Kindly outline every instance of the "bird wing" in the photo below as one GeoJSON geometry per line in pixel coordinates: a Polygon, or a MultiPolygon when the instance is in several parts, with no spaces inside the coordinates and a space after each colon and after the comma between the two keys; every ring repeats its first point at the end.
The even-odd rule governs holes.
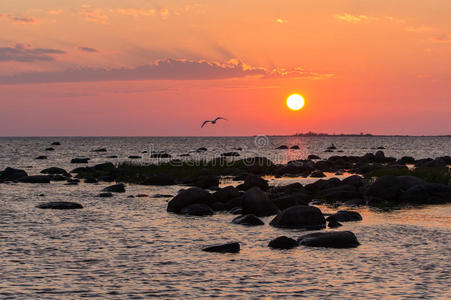
{"type": "Polygon", "coordinates": [[[228,120],[222,117],[218,117],[214,120],[216,121],[220,119],[224,120],[228,120]]]}
{"type": "Polygon", "coordinates": [[[206,124],[212,121],[208,121],[208,119],[206,122],[205,120],[201,126],[202,129],[205,125],[206,124]]]}

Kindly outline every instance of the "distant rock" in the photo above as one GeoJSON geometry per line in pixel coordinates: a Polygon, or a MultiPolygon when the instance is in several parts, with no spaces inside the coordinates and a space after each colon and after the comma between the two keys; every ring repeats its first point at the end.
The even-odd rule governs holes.
{"type": "Polygon", "coordinates": [[[180,210],[180,214],[195,216],[210,216],[214,214],[214,212],[208,205],[201,203],[195,203],[184,207],[180,210]]]}
{"type": "Polygon", "coordinates": [[[252,214],[248,214],[246,215],[238,216],[232,220],[232,223],[237,224],[249,226],[257,226],[264,225],[264,222],[261,220],[256,216],[252,214]]]}
{"type": "Polygon", "coordinates": [[[280,236],[275,239],[271,240],[268,245],[268,247],[275,249],[291,249],[297,247],[298,247],[298,243],[296,240],[289,238],[285,236],[280,236]]]}
{"type": "Polygon", "coordinates": [[[125,193],[125,185],[121,183],[117,184],[110,186],[107,187],[102,190],[104,192],[122,193],[125,193]]]}
{"type": "Polygon", "coordinates": [[[50,145],[54,146],[58,146],[62,144],[59,142],[54,142],[50,145]]]}
{"type": "Polygon", "coordinates": [[[109,159],[118,158],[118,156],[114,155],[109,155],[111,156],[107,156],[106,158],[111,158],[109,159]]]}
{"type": "Polygon", "coordinates": [[[195,152],[204,152],[208,150],[208,149],[204,147],[202,147],[198,148],[195,152]]]}
{"type": "Polygon", "coordinates": [[[379,163],[383,163],[385,160],[385,155],[383,151],[377,151],[375,155],[375,162],[379,163]]]}
{"type": "Polygon", "coordinates": [[[143,185],[147,185],[164,186],[174,185],[177,183],[172,178],[167,175],[152,175],[154,176],[150,176],[144,179],[141,184],[143,185]]]}
{"type": "Polygon", "coordinates": [[[295,146],[291,146],[290,149],[294,150],[298,150],[301,148],[297,145],[293,145],[295,146]]]}
{"type": "Polygon", "coordinates": [[[82,209],[83,207],[81,204],[73,202],[49,202],[47,203],[43,203],[36,206],[36,208],[43,209],[57,209],[61,210],[76,209],[82,209]]]}
{"type": "Polygon", "coordinates": [[[280,150],[284,150],[288,149],[288,146],[284,145],[282,145],[276,148],[276,149],[280,150]]]}
{"type": "Polygon", "coordinates": [[[353,211],[341,210],[337,212],[326,218],[326,221],[332,220],[336,219],[334,220],[342,222],[356,221],[360,221],[362,220],[362,216],[357,212],[353,211]]]}
{"type": "Polygon", "coordinates": [[[271,226],[282,228],[304,229],[313,230],[321,229],[325,228],[326,221],[320,209],[312,206],[308,206],[298,205],[286,209],[278,213],[278,214],[270,223],[271,226]]]}
{"type": "Polygon", "coordinates": [[[225,152],[227,153],[222,153],[221,156],[226,157],[237,157],[241,155],[237,152],[225,152]]]}
{"type": "Polygon", "coordinates": [[[89,162],[90,158],[75,158],[73,159],[72,159],[70,163],[73,164],[84,164],[89,162]]]}
{"type": "Polygon", "coordinates": [[[353,248],[359,246],[360,244],[358,241],[356,236],[352,232],[348,231],[332,231],[330,232],[321,232],[313,233],[302,236],[298,239],[298,243],[301,245],[313,247],[319,247],[342,248],[353,248]]]}
{"type": "Polygon", "coordinates": [[[343,203],[344,206],[356,207],[357,206],[364,206],[366,204],[365,200],[361,199],[350,199],[352,200],[348,200],[343,203]]]}
{"type": "Polygon", "coordinates": [[[155,198],[166,198],[173,197],[173,195],[167,194],[155,194],[150,197],[155,198]]]}
{"type": "Polygon", "coordinates": [[[45,151],[54,151],[56,150],[52,147],[48,147],[50,148],[46,148],[45,151]]]}
{"type": "Polygon", "coordinates": [[[100,148],[93,150],[93,152],[107,152],[107,149],[105,148],[100,148]]]}
{"type": "Polygon", "coordinates": [[[90,184],[94,184],[98,183],[98,180],[94,178],[88,178],[84,180],[84,182],[90,184]]]}
{"type": "Polygon", "coordinates": [[[68,176],[70,176],[68,172],[65,170],[61,168],[55,167],[51,167],[46,169],[45,169],[40,172],[42,174],[58,174],[68,176]]]}
{"type": "Polygon", "coordinates": [[[244,179],[244,183],[240,185],[237,186],[238,189],[243,190],[247,190],[253,187],[258,187],[264,191],[265,191],[269,188],[268,181],[258,176],[253,175],[249,175],[244,179]]]}
{"type": "Polygon", "coordinates": [[[310,175],[310,177],[317,178],[323,178],[327,176],[322,172],[320,171],[314,171],[316,172],[312,172],[310,175]]]}
{"type": "Polygon", "coordinates": [[[106,198],[113,197],[113,194],[110,192],[103,192],[99,194],[98,193],[97,197],[106,198]]]}
{"type": "Polygon", "coordinates": [[[144,198],[149,196],[146,194],[139,194],[135,196],[138,198],[144,198]]]}
{"type": "Polygon", "coordinates": [[[24,170],[7,167],[5,170],[0,172],[0,181],[14,181],[21,178],[28,176],[28,175],[24,170]]]}
{"type": "Polygon", "coordinates": [[[19,179],[18,180],[19,182],[24,183],[50,183],[50,181],[52,177],[48,175],[36,175],[32,176],[26,176],[19,179]]]}
{"type": "Polygon", "coordinates": [[[237,242],[232,242],[234,243],[229,243],[221,245],[210,246],[203,249],[201,250],[204,251],[208,252],[227,253],[238,253],[240,250],[240,244],[237,242]]]}
{"type": "Polygon", "coordinates": [[[309,155],[307,159],[310,160],[316,159],[314,160],[319,159],[320,159],[320,157],[316,155],[312,154],[310,155],[309,155]]]}
{"type": "Polygon", "coordinates": [[[152,158],[171,158],[172,156],[170,154],[166,153],[154,153],[149,156],[152,158]]]}
{"type": "Polygon", "coordinates": [[[34,159],[38,160],[43,160],[47,159],[47,156],[39,156],[34,159]]]}
{"type": "Polygon", "coordinates": [[[398,160],[398,163],[405,164],[415,164],[415,159],[413,157],[409,156],[403,156],[402,158],[398,160]]]}
{"type": "Polygon", "coordinates": [[[330,144],[332,145],[326,148],[329,150],[334,150],[338,148],[333,144],[330,144]]]}
{"type": "Polygon", "coordinates": [[[253,187],[247,191],[244,195],[242,203],[242,207],[245,214],[253,214],[259,217],[270,216],[278,213],[278,208],[259,187],[253,187]]]}
{"type": "Polygon", "coordinates": [[[136,155],[131,155],[127,157],[130,159],[140,159],[143,157],[136,155]]]}
{"type": "Polygon", "coordinates": [[[378,147],[377,148],[377,149],[381,149],[382,150],[386,148],[384,146],[380,146],[378,147]]]}

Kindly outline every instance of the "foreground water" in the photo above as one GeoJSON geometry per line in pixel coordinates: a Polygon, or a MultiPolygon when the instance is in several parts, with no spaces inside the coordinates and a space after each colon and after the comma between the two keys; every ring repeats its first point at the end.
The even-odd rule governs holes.
{"type": "MultiPolygon", "coordinates": [[[[285,298],[295,296],[313,298],[444,298],[451,298],[451,247],[449,241],[451,230],[451,205],[430,206],[386,212],[358,208],[363,217],[363,222],[344,223],[340,230],[350,230],[355,233],[362,245],[354,249],[327,249],[300,247],[292,250],[278,251],[271,250],[266,246],[270,240],[281,235],[297,238],[304,233],[298,230],[277,229],[268,225],[250,228],[230,223],[234,216],[220,213],[210,217],[187,217],[166,213],[167,198],[155,198],[154,194],[175,194],[181,186],[163,187],[127,186],[127,192],[107,199],[95,197],[106,184],[67,186],[62,183],[46,184],[0,184],[0,299],[40,298],[44,299],[105,298],[122,298],[138,299],[156,296],[167,298],[198,298],[221,297],[252,298],[285,298]],[[200,251],[203,246],[228,241],[240,241],[242,248],[240,254],[213,254],[200,251]],[[85,205],[83,210],[63,211],[38,210],[34,207],[39,203],[49,201],[74,201],[85,205]],[[126,198],[138,194],[147,194],[151,197],[137,198],[126,198]]],[[[110,139],[59,139],[62,144],[46,161],[34,161],[34,156],[55,139],[37,139],[2,140],[0,166],[33,166],[26,171],[37,174],[44,166],[69,166],[67,160],[83,151],[93,157],[91,150],[96,147],[104,147],[124,150],[115,153],[122,157],[137,153],[147,142],[132,143],[133,139],[110,139]],[[13,160],[4,149],[17,149],[19,160],[13,160]]],[[[448,148],[444,150],[432,144],[425,148],[417,147],[409,153],[417,158],[450,154],[448,148]]],[[[360,146],[365,153],[382,144],[389,155],[394,143],[375,141],[360,146]]],[[[274,185],[297,181],[305,183],[313,179],[270,179],[274,185]]],[[[209,141],[203,140],[194,146],[188,141],[189,148],[176,148],[181,152],[204,145],[209,141]]],[[[333,142],[339,146],[337,141],[325,140],[317,147],[322,149],[333,142]]],[[[95,154],[99,163],[108,154],[95,154]]],[[[323,212],[334,212],[333,208],[320,206],[323,212]]],[[[439,140],[442,146],[449,144],[449,139],[439,140]]],[[[262,218],[267,225],[272,218],[262,218]]],[[[352,148],[343,142],[341,148],[352,148]]]]}

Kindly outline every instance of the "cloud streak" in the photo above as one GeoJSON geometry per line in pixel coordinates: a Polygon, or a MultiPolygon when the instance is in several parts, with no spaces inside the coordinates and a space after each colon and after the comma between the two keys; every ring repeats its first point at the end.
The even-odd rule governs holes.
{"type": "Polygon", "coordinates": [[[88,47],[78,47],[78,50],[82,52],[93,53],[98,53],[99,51],[97,49],[88,47]]]}
{"type": "Polygon", "coordinates": [[[46,48],[35,48],[21,44],[16,44],[15,47],[4,47],[0,48],[0,62],[12,61],[21,62],[47,61],[51,61],[55,60],[54,55],[61,54],[65,54],[66,52],[61,50],[46,48]]]}
{"type": "Polygon", "coordinates": [[[85,82],[112,81],[151,80],[214,80],[238,78],[252,77],[263,78],[294,78],[317,79],[324,79],[332,77],[332,74],[323,74],[306,71],[300,68],[292,70],[278,69],[268,70],[262,67],[256,67],[248,65],[238,60],[231,60],[226,63],[211,62],[202,60],[198,61],[182,59],[168,59],[166,60],[158,60],[152,64],[131,68],[103,69],[84,68],[53,72],[39,72],[27,73],[11,76],[4,76],[0,77],[0,84],[19,84],[42,83],[85,82]]]}
{"type": "Polygon", "coordinates": [[[14,15],[0,13],[0,18],[4,18],[16,23],[27,24],[36,24],[37,22],[37,20],[35,18],[27,17],[14,16],[14,15]]]}

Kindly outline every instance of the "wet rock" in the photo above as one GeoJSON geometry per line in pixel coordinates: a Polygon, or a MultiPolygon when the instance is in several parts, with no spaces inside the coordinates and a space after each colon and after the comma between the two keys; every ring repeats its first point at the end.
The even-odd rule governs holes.
{"type": "Polygon", "coordinates": [[[105,192],[120,193],[125,193],[125,185],[121,183],[106,187],[101,191],[105,192]]]}
{"type": "Polygon", "coordinates": [[[240,250],[240,245],[238,242],[234,242],[232,243],[226,243],[228,244],[210,246],[203,249],[201,250],[204,251],[208,252],[227,253],[238,253],[240,250]]]}
{"type": "Polygon", "coordinates": [[[51,147],[47,148],[46,147],[45,151],[55,151],[55,149],[51,147]]]}
{"type": "Polygon", "coordinates": [[[19,179],[18,180],[19,182],[24,183],[50,183],[51,177],[52,176],[44,175],[36,175],[32,176],[26,176],[19,179]]]}
{"type": "Polygon", "coordinates": [[[177,183],[172,178],[167,175],[156,175],[148,177],[141,182],[142,185],[146,185],[165,186],[174,185],[177,183]]]}
{"type": "Polygon", "coordinates": [[[348,200],[343,203],[344,206],[348,206],[352,207],[359,206],[364,206],[366,204],[365,200],[361,199],[350,199],[352,200],[348,200]]]}
{"type": "Polygon", "coordinates": [[[262,190],[265,191],[269,188],[268,181],[260,177],[253,175],[248,175],[245,179],[243,184],[237,186],[238,189],[241,190],[247,190],[254,187],[258,187],[262,190]]]}
{"type": "Polygon", "coordinates": [[[83,207],[81,204],[73,202],[50,202],[46,203],[43,203],[36,206],[36,208],[43,209],[58,209],[62,210],[75,209],[82,209],[83,207]]]}
{"type": "Polygon", "coordinates": [[[110,192],[103,192],[99,194],[98,193],[97,197],[106,198],[113,197],[113,194],[110,192]]]}
{"type": "Polygon", "coordinates": [[[34,159],[38,160],[43,160],[47,159],[47,156],[39,156],[34,159]]]}
{"type": "Polygon", "coordinates": [[[412,204],[432,204],[451,203],[451,186],[441,185],[443,184],[428,183],[420,185],[416,185],[411,187],[400,195],[400,202],[412,204]]]}
{"type": "Polygon", "coordinates": [[[199,203],[206,204],[208,205],[214,203],[214,199],[212,195],[208,192],[200,188],[195,187],[191,188],[182,191],[171,200],[168,202],[167,211],[170,212],[179,213],[185,207],[192,204],[199,203]]]}
{"type": "Polygon", "coordinates": [[[107,152],[107,149],[105,148],[100,148],[93,150],[93,152],[107,152]]]}
{"type": "Polygon", "coordinates": [[[400,186],[400,189],[405,191],[414,186],[427,184],[426,183],[424,180],[414,176],[397,176],[398,181],[400,186]]]}
{"type": "Polygon", "coordinates": [[[279,211],[277,207],[259,187],[253,187],[247,191],[244,195],[242,203],[242,207],[245,214],[254,214],[259,217],[270,216],[275,214],[279,211]]]}
{"type": "Polygon", "coordinates": [[[297,145],[293,145],[295,146],[290,147],[290,149],[294,150],[298,150],[301,148],[297,145]]]}
{"type": "Polygon", "coordinates": [[[284,150],[288,149],[288,146],[284,145],[282,145],[276,148],[278,150],[284,150]]]}
{"type": "Polygon", "coordinates": [[[301,245],[313,247],[319,247],[342,248],[353,248],[359,246],[360,244],[358,241],[356,236],[352,232],[348,231],[332,231],[330,232],[321,232],[313,233],[302,236],[298,239],[298,243],[301,245]]]}
{"type": "Polygon", "coordinates": [[[226,157],[236,157],[241,155],[237,152],[225,152],[227,153],[222,153],[221,156],[226,157]]]}
{"type": "Polygon", "coordinates": [[[243,213],[243,209],[240,207],[234,207],[228,211],[230,212],[228,213],[235,215],[242,215],[243,213]]]}
{"type": "Polygon", "coordinates": [[[213,194],[214,199],[219,202],[225,203],[229,201],[234,198],[240,197],[243,194],[238,189],[232,186],[228,186],[221,189],[220,189],[214,193],[213,194]]]}
{"type": "Polygon", "coordinates": [[[285,236],[280,236],[275,239],[271,240],[268,245],[268,247],[275,249],[291,249],[297,247],[298,247],[298,243],[296,240],[289,238],[285,236]]]}
{"type": "Polygon", "coordinates": [[[75,158],[73,159],[72,159],[70,163],[73,164],[84,164],[89,162],[90,158],[75,158]]]}
{"type": "Polygon", "coordinates": [[[382,150],[386,148],[382,146],[378,146],[380,147],[377,147],[377,149],[381,149],[382,150]]]}
{"type": "Polygon", "coordinates": [[[248,214],[246,215],[238,216],[232,220],[232,223],[237,224],[249,226],[257,226],[264,225],[264,222],[261,220],[256,216],[252,214],[248,214]]]}
{"type": "Polygon", "coordinates": [[[365,193],[365,197],[374,197],[381,198],[387,200],[393,201],[397,200],[400,192],[400,183],[397,177],[390,175],[386,175],[388,176],[383,176],[377,179],[373,184],[369,186],[365,193]]]}
{"type": "Polygon", "coordinates": [[[424,162],[422,163],[417,162],[416,165],[416,166],[423,167],[427,167],[433,168],[440,167],[444,167],[449,163],[444,158],[440,157],[433,160],[424,162]]]}
{"type": "Polygon", "coordinates": [[[14,181],[21,178],[28,176],[28,175],[24,170],[7,167],[4,171],[0,172],[0,181],[14,181]]]}
{"type": "Polygon", "coordinates": [[[352,175],[342,180],[342,183],[347,185],[351,185],[357,187],[357,188],[360,187],[364,185],[366,181],[361,176],[357,175],[352,175]]]}
{"type": "Polygon", "coordinates": [[[71,178],[67,179],[67,182],[70,183],[78,183],[81,181],[78,179],[74,179],[71,178]]]}
{"type": "Polygon", "coordinates": [[[310,154],[307,159],[310,160],[316,159],[314,160],[319,159],[320,159],[320,157],[316,155],[312,154],[310,154]]]}
{"type": "Polygon", "coordinates": [[[54,174],[56,175],[49,175],[50,179],[50,181],[60,182],[63,181],[67,181],[67,180],[69,177],[58,174],[54,174]]]}
{"type": "Polygon", "coordinates": [[[54,146],[58,146],[62,144],[61,143],[57,141],[55,142],[54,142],[50,145],[54,146]]]}
{"type": "Polygon", "coordinates": [[[337,212],[326,218],[326,221],[329,221],[330,219],[334,219],[341,222],[357,221],[361,221],[362,219],[362,217],[358,212],[352,211],[341,210],[337,212]]]}
{"type": "Polygon", "coordinates": [[[320,171],[316,171],[312,173],[311,172],[310,177],[317,178],[322,178],[327,176],[322,172],[320,171]]]}
{"type": "Polygon", "coordinates": [[[173,195],[167,194],[155,194],[151,196],[153,197],[151,198],[166,198],[173,197],[173,195]]]}
{"type": "Polygon", "coordinates": [[[304,206],[300,205],[288,208],[278,213],[278,214],[269,224],[275,227],[286,228],[293,228],[313,230],[325,228],[326,221],[320,209],[312,206],[304,206]]]}
{"type": "Polygon", "coordinates": [[[127,198],[135,198],[135,196],[134,195],[131,195],[127,196],[127,198]]]}
{"type": "Polygon", "coordinates": [[[362,163],[371,163],[375,162],[375,155],[371,153],[368,153],[364,155],[360,158],[359,162],[362,163]]]}
{"type": "Polygon", "coordinates": [[[327,219],[328,223],[328,227],[331,228],[337,228],[342,226],[342,224],[338,222],[336,218],[333,216],[329,216],[327,219]]]}
{"type": "Polygon", "coordinates": [[[209,216],[214,214],[213,210],[207,205],[205,204],[199,203],[195,203],[184,207],[180,210],[180,214],[195,216],[209,216]]]}
{"type": "Polygon", "coordinates": [[[321,179],[313,183],[305,185],[305,189],[308,191],[314,193],[324,190],[340,186],[342,183],[339,179],[334,177],[327,180],[321,179]]]}
{"type": "Polygon", "coordinates": [[[50,175],[58,174],[68,176],[70,176],[68,172],[65,170],[61,168],[56,167],[53,167],[45,169],[40,172],[42,174],[52,174],[50,175]]]}
{"type": "Polygon", "coordinates": [[[141,159],[141,156],[135,155],[131,155],[127,157],[130,159],[141,159]]]}

